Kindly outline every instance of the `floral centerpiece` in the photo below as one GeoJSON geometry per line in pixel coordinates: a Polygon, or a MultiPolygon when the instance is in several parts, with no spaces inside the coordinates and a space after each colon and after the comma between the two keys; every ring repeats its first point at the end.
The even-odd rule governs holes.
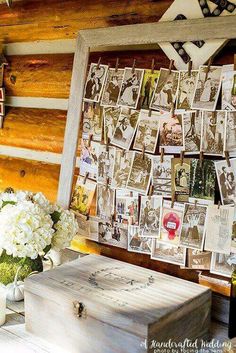
{"type": "Polygon", "coordinates": [[[18,277],[19,279],[23,280],[33,271],[42,271],[42,258],[52,249],[59,251],[69,246],[72,239],[76,234],[78,230],[78,225],[74,215],[71,211],[62,209],[61,207],[50,203],[42,193],[33,193],[25,191],[14,192],[11,188],[0,194],[0,283],[7,284],[13,282],[17,269],[21,266],[18,277]]]}

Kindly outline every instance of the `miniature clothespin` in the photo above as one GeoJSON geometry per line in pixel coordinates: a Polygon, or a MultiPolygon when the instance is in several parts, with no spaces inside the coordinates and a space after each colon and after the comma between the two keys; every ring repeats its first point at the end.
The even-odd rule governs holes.
{"type": "Polygon", "coordinates": [[[197,207],[197,200],[195,200],[195,210],[197,207]]]}
{"type": "Polygon", "coordinates": [[[175,116],[175,106],[173,101],[171,104],[171,117],[174,118],[175,116]]]}
{"type": "Polygon", "coordinates": [[[169,73],[170,75],[174,64],[174,60],[172,59],[170,60],[169,69],[169,73]]]}
{"type": "Polygon", "coordinates": [[[154,73],[155,63],[155,59],[153,58],[152,60],[151,71],[152,75],[154,73]]]}
{"type": "Polygon", "coordinates": [[[90,134],[88,140],[88,147],[90,147],[91,146],[91,142],[93,138],[93,134],[90,134]]]}
{"type": "Polygon", "coordinates": [[[126,152],[127,151],[123,149],[122,152],[121,156],[124,157],[126,152]]]}
{"type": "Polygon", "coordinates": [[[108,71],[110,68],[111,64],[109,62],[108,65],[107,64],[108,67],[108,71]]]}
{"type": "Polygon", "coordinates": [[[130,197],[133,197],[133,191],[130,191],[130,197]]]}
{"type": "Polygon", "coordinates": [[[174,204],[176,199],[176,196],[174,192],[172,195],[171,206],[171,208],[174,208],[174,204]]]}
{"type": "Polygon", "coordinates": [[[152,183],[149,188],[149,193],[148,194],[150,198],[153,194],[154,190],[154,186],[152,183]]]}
{"type": "Polygon", "coordinates": [[[190,60],[188,64],[188,76],[191,76],[192,66],[192,60],[190,60]]]}
{"type": "Polygon", "coordinates": [[[161,153],[160,160],[162,164],[164,161],[164,149],[162,146],[161,151],[161,153]]]}
{"type": "Polygon", "coordinates": [[[131,108],[129,108],[128,111],[128,115],[131,115],[131,108]]]}
{"type": "Polygon", "coordinates": [[[108,189],[109,185],[109,177],[107,177],[106,180],[106,191],[108,189]]]}
{"type": "Polygon", "coordinates": [[[134,74],[135,70],[136,63],[136,59],[133,60],[132,70],[132,74],[134,74]]]}
{"type": "Polygon", "coordinates": [[[144,161],[145,157],[145,143],[143,143],[142,148],[142,158],[144,161]]]}
{"type": "Polygon", "coordinates": [[[98,62],[96,68],[99,69],[100,67],[101,61],[101,57],[99,57],[98,62]]]}
{"type": "Polygon", "coordinates": [[[153,110],[149,109],[148,117],[151,117],[152,113],[152,111],[153,110]]]}
{"type": "Polygon", "coordinates": [[[207,80],[210,69],[210,67],[212,64],[213,60],[213,56],[211,56],[208,61],[206,72],[205,82],[207,80]]]}
{"type": "Polygon", "coordinates": [[[218,201],[218,209],[219,209],[221,205],[220,201],[218,201]]]}
{"type": "Polygon", "coordinates": [[[184,151],[181,151],[180,156],[180,165],[182,166],[183,165],[184,157],[184,151]]]}
{"type": "Polygon", "coordinates": [[[115,72],[119,71],[118,70],[119,64],[119,58],[116,59],[115,72]]]}
{"type": "Polygon", "coordinates": [[[110,139],[111,138],[107,137],[106,144],[106,152],[110,151],[109,150],[110,139]]]}
{"type": "Polygon", "coordinates": [[[225,157],[227,164],[228,167],[231,167],[231,165],[229,157],[229,152],[227,151],[225,151],[225,157]]]}
{"type": "Polygon", "coordinates": [[[113,228],[114,226],[114,222],[115,224],[116,216],[114,212],[111,216],[111,224],[113,228]]]}
{"type": "Polygon", "coordinates": [[[202,150],[200,153],[199,161],[200,163],[200,168],[202,168],[203,160],[204,158],[204,154],[202,150]]]}
{"type": "Polygon", "coordinates": [[[83,184],[86,184],[87,178],[88,180],[89,172],[87,172],[84,177],[83,182],[83,184]]]}

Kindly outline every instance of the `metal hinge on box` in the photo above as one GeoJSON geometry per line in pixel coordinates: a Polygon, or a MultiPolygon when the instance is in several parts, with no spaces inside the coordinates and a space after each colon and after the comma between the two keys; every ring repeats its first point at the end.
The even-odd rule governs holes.
{"type": "Polygon", "coordinates": [[[85,306],[82,302],[76,301],[73,302],[74,313],[77,317],[78,318],[86,318],[87,316],[87,312],[85,306]]]}

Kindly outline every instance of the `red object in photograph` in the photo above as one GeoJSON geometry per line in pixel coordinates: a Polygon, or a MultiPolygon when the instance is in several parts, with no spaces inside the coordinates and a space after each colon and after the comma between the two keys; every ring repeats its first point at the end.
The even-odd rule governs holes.
{"type": "Polygon", "coordinates": [[[171,240],[175,239],[176,233],[180,225],[180,219],[177,214],[173,212],[170,212],[166,214],[163,219],[163,225],[166,230],[167,230],[168,234],[168,238],[171,240]]]}

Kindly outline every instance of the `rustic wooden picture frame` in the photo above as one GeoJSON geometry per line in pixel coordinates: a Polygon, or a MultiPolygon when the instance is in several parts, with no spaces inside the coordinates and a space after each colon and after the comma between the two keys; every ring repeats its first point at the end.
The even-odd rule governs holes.
{"type": "Polygon", "coordinates": [[[90,51],[126,50],[135,47],[141,49],[158,48],[157,42],[179,42],[215,39],[236,39],[236,23],[235,16],[227,16],[225,17],[214,17],[177,21],[151,23],[147,24],[140,24],[88,30],[81,30],[78,35],[73,67],[70,95],[64,141],[64,145],[62,158],[57,202],[64,208],[68,208],[70,204],[72,185],[75,166],[80,123],[82,108],[83,94],[89,56],[90,51]]]}

